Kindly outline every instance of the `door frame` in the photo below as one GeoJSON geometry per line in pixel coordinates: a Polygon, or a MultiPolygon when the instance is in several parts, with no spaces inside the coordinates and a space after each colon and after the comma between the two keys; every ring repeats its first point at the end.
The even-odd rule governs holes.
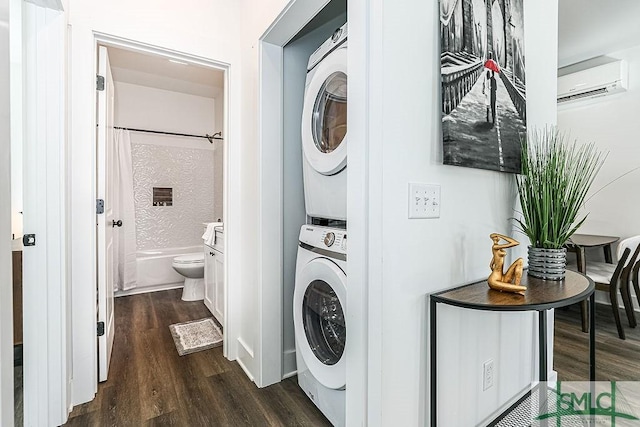
{"type": "Polygon", "coordinates": [[[74,319],[71,331],[72,346],[69,359],[73,369],[73,380],[71,384],[72,406],[88,402],[94,399],[97,392],[97,368],[95,282],[96,275],[95,202],[96,150],[95,146],[96,64],[98,44],[163,55],[185,62],[220,68],[225,71],[223,140],[225,177],[223,185],[223,213],[226,220],[225,233],[233,238],[225,239],[227,298],[226,311],[230,314],[226,319],[227,344],[222,351],[229,360],[236,360],[238,347],[237,338],[240,326],[242,297],[237,287],[228,286],[242,277],[240,227],[242,201],[240,197],[241,177],[239,136],[241,132],[239,107],[241,70],[236,55],[230,55],[227,62],[137,41],[114,34],[97,31],[89,25],[71,24],[69,30],[70,103],[69,115],[71,122],[68,155],[71,166],[68,171],[71,196],[67,216],[70,226],[70,276],[72,291],[71,311],[74,319]]]}
{"type": "Polygon", "coordinates": [[[258,331],[259,344],[257,348],[258,358],[262,364],[256,383],[260,386],[267,386],[281,381],[284,374],[283,369],[285,362],[283,343],[284,224],[284,150],[283,145],[284,131],[283,127],[284,119],[284,48],[298,33],[307,24],[328,4],[331,0],[294,0],[289,3],[259,39],[259,80],[258,109],[259,125],[258,134],[260,151],[259,156],[259,257],[259,303],[258,331]]]}
{"type": "MultiPolygon", "coordinates": [[[[284,161],[283,157],[284,119],[283,107],[284,103],[284,47],[329,4],[332,0],[296,0],[290,2],[259,39],[259,102],[260,190],[260,205],[259,254],[260,276],[259,298],[260,358],[273,361],[280,366],[284,366],[283,342],[282,338],[284,261],[284,212],[283,208],[284,194],[284,161]]],[[[346,314],[349,325],[349,336],[359,336],[361,332],[359,323],[362,300],[352,303],[350,295],[353,291],[349,272],[347,299],[348,310],[346,314]]],[[[283,373],[276,370],[263,368],[261,372],[262,385],[268,385],[280,381],[283,373]]],[[[361,396],[366,394],[366,387],[357,388],[354,380],[352,386],[347,387],[347,400],[352,390],[360,395],[351,401],[360,404],[361,396]]],[[[345,353],[346,360],[355,361],[354,354],[358,357],[358,366],[365,366],[358,353],[354,352],[357,347],[350,344],[345,353]]],[[[350,227],[349,257],[354,254],[353,235],[350,227]]],[[[353,138],[350,100],[349,107],[349,141],[353,138]]],[[[365,411],[356,405],[349,405],[355,414],[365,411]]],[[[349,221],[354,221],[358,218],[352,215],[355,209],[349,212],[349,221]]],[[[352,155],[352,145],[351,141],[347,147],[348,156],[352,155]]],[[[350,16],[351,2],[348,2],[347,16],[350,16]]],[[[350,84],[348,89],[350,98],[353,93],[350,84]]],[[[353,268],[350,258],[349,271],[353,268]]]]}
{"type": "MultiPolygon", "coordinates": [[[[99,46],[113,47],[175,60],[198,66],[224,71],[223,109],[223,122],[222,131],[224,136],[223,145],[223,218],[225,218],[225,226],[224,253],[228,253],[229,234],[233,234],[234,226],[228,226],[229,222],[234,222],[229,212],[229,206],[228,199],[230,183],[229,174],[229,145],[231,141],[229,131],[229,84],[230,64],[224,62],[180,52],[166,48],[147,44],[103,33],[94,32],[94,57],[96,64],[99,46]]],[[[237,351],[235,345],[235,340],[231,339],[239,328],[239,315],[229,316],[227,306],[235,307],[239,305],[241,296],[234,292],[232,288],[228,286],[228,273],[229,263],[225,261],[224,268],[225,279],[224,284],[225,304],[225,314],[223,328],[225,332],[223,339],[223,355],[233,361],[236,357],[237,351]]],[[[83,344],[95,349],[94,353],[97,355],[97,340],[90,340],[83,344]]],[[[93,257],[97,256],[97,240],[93,246],[93,257]]],[[[97,175],[97,166],[94,155],[93,169],[97,175]]],[[[95,150],[97,140],[94,136],[93,149],[95,150]]],[[[98,95],[94,92],[93,106],[98,95]]],[[[97,389],[97,374],[94,382],[97,389]]],[[[238,309],[233,309],[234,313],[239,313],[238,309]]],[[[95,116],[92,126],[95,126],[95,116]]]]}
{"type": "MultiPolygon", "coordinates": [[[[0,300],[0,425],[12,425],[14,418],[13,391],[13,327],[12,286],[11,246],[7,239],[1,239],[0,244],[0,291],[3,296],[0,300]]],[[[0,51],[1,58],[0,64],[0,138],[4,141],[10,140],[11,135],[10,126],[11,119],[10,90],[10,69],[9,0],[1,0],[0,9],[0,51]]],[[[0,147],[0,200],[11,200],[11,144],[2,143],[0,147]]],[[[9,236],[11,228],[11,205],[3,202],[0,206],[0,235],[9,236]]]]}
{"type": "MultiPolygon", "coordinates": [[[[380,56],[372,53],[372,46],[381,47],[382,32],[375,33],[370,29],[380,22],[383,10],[379,1],[348,0],[347,5],[349,39],[348,58],[349,69],[348,102],[349,143],[347,147],[349,166],[347,170],[348,184],[347,196],[349,237],[347,276],[347,322],[349,326],[349,344],[345,351],[347,370],[346,397],[347,401],[346,418],[348,425],[380,425],[380,386],[379,375],[381,365],[380,336],[382,328],[379,310],[369,310],[382,306],[379,248],[370,252],[370,241],[380,227],[370,226],[381,221],[370,221],[370,212],[381,203],[376,191],[378,182],[370,179],[369,170],[378,170],[379,152],[369,154],[369,135],[378,135],[382,120],[370,121],[372,115],[378,117],[382,107],[370,107],[372,81],[379,82],[380,74],[370,75],[371,62],[378,64],[381,60],[380,56]]],[[[281,330],[282,312],[283,252],[283,68],[284,46],[331,1],[329,0],[292,0],[259,39],[259,96],[260,196],[259,263],[260,267],[259,320],[262,358],[283,363],[282,340],[273,339],[266,331],[281,330]]],[[[279,381],[274,371],[262,369],[262,380],[267,384],[279,381]]]]}

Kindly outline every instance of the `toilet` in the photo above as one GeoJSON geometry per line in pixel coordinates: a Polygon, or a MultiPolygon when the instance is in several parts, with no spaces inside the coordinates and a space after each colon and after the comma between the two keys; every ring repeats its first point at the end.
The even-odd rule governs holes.
{"type": "Polygon", "coordinates": [[[204,256],[203,252],[178,256],[173,259],[172,266],[178,273],[185,277],[184,286],[182,296],[182,301],[196,301],[204,299],[204,256]]]}

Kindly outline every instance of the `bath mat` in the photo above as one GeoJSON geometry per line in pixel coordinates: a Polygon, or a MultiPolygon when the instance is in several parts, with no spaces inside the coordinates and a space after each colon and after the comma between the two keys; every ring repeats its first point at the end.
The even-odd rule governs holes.
{"type": "Polygon", "coordinates": [[[169,327],[175,343],[176,348],[180,356],[208,349],[222,345],[223,340],[223,336],[221,331],[212,318],[206,318],[170,325],[169,327]]]}

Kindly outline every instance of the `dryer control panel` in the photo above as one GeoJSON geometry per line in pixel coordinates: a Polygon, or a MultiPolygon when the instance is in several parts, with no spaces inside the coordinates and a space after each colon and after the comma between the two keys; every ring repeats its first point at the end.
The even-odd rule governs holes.
{"type": "Polygon", "coordinates": [[[343,26],[335,30],[332,36],[323,43],[310,57],[307,68],[308,71],[312,69],[324,58],[331,52],[339,46],[344,43],[347,38],[347,25],[346,22],[343,26]]]}
{"type": "Polygon", "coordinates": [[[347,234],[346,230],[312,225],[303,225],[300,234],[300,242],[301,242],[313,247],[339,253],[346,255],[347,247],[347,234]]]}

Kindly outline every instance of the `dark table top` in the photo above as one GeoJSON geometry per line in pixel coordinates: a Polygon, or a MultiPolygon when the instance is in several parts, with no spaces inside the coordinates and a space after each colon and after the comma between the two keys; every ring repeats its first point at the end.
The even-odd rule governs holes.
{"type": "Polygon", "coordinates": [[[438,302],[465,308],[493,311],[515,311],[546,310],[552,308],[566,306],[583,300],[593,293],[595,289],[594,281],[584,275],[567,269],[565,279],[560,281],[544,280],[535,278],[527,275],[525,270],[520,284],[527,287],[524,295],[497,291],[489,288],[486,280],[433,294],[431,298],[438,302]]]}
{"type": "Polygon", "coordinates": [[[572,245],[586,247],[593,247],[604,246],[609,245],[618,241],[620,237],[612,236],[591,235],[587,234],[573,234],[567,243],[568,245],[572,245]]]}

